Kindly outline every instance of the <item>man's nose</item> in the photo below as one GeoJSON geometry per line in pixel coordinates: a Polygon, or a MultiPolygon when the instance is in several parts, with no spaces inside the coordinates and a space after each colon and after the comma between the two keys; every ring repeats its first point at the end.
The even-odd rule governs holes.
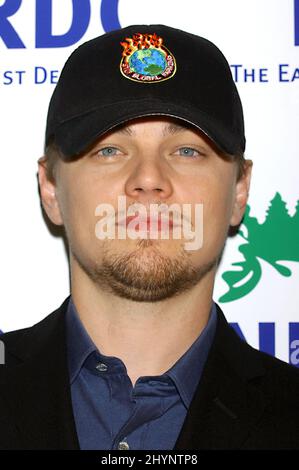
{"type": "Polygon", "coordinates": [[[130,197],[141,203],[153,202],[153,200],[160,200],[162,201],[168,199],[172,193],[172,186],[169,171],[167,171],[166,165],[158,161],[159,160],[154,158],[152,159],[148,159],[138,163],[132,171],[126,182],[125,189],[126,194],[130,197]]]}

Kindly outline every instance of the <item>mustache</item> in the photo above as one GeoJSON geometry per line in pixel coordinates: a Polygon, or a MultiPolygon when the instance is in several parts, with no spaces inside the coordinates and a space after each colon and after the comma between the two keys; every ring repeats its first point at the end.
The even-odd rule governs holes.
{"type": "Polygon", "coordinates": [[[133,219],[137,217],[141,220],[158,219],[162,218],[164,220],[179,224],[185,222],[189,223],[191,222],[190,218],[185,215],[181,210],[180,212],[172,210],[166,203],[151,203],[150,205],[146,205],[139,203],[134,203],[127,207],[127,211],[122,211],[116,212],[115,217],[118,221],[125,222],[128,218],[133,219]]]}

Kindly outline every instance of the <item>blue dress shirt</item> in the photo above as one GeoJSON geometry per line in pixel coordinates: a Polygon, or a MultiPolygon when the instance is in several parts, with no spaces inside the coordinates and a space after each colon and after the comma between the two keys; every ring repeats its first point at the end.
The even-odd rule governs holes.
{"type": "Polygon", "coordinates": [[[215,333],[217,321],[216,305],[213,301],[208,324],[183,356],[164,374],[157,376],[140,376],[133,387],[125,365],[122,360],[116,357],[103,355],[94,344],[83,325],[71,296],[66,315],[68,360],[73,410],[80,449],[85,450],[139,450],[166,450],[173,449],[181,429],[192,399],[200,379],[215,333]]]}

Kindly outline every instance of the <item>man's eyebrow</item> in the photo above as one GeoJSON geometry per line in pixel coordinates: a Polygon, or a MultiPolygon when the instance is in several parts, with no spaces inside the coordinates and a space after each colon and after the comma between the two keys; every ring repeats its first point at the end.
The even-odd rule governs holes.
{"type": "MultiPolygon", "coordinates": [[[[182,125],[174,123],[168,123],[164,128],[162,132],[163,137],[164,137],[170,134],[174,134],[180,132],[185,131],[191,128],[192,130],[193,126],[187,123],[182,125]]],[[[124,124],[119,126],[118,127],[116,131],[117,132],[131,136],[135,134],[131,127],[124,124]]]]}
{"type": "Polygon", "coordinates": [[[117,127],[116,132],[123,133],[121,134],[129,135],[129,136],[133,135],[133,131],[132,131],[131,127],[124,124],[125,125],[121,125],[117,127]]]}
{"type": "Polygon", "coordinates": [[[187,123],[182,125],[174,123],[169,123],[168,125],[164,127],[162,134],[163,136],[167,136],[169,134],[174,134],[180,132],[185,131],[193,127],[187,123]]]}

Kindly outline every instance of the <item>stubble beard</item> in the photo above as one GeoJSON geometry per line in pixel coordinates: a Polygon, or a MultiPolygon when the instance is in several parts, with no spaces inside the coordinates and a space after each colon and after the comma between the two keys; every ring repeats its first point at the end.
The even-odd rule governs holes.
{"type": "Polygon", "coordinates": [[[218,256],[198,267],[192,265],[192,255],[184,249],[183,244],[179,244],[176,256],[171,256],[163,254],[161,249],[152,240],[146,239],[136,241],[136,249],[130,253],[122,254],[115,253],[108,242],[104,243],[103,252],[104,254],[101,261],[85,262],[71,249],[74,258],[85,273],[99,288],[116,296],[139,302],[155,302],[177,296],[198,284],[216,265],[218,261],[218,256]]]}

